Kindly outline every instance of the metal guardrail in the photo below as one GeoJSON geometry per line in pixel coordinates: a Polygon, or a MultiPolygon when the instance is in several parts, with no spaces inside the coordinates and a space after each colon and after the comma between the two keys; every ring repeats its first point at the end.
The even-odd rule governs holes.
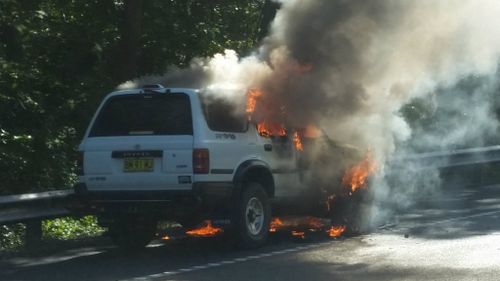
{"type": "Polygon", "coordinates": [[[444,168],[471,165],[500,162],[500,145],[496,146],[492,146],[457,150],[433,152],[409,155],[400,158],[392,159],[398,165],[404,165],[404,163],[412,163],[412,165],[423,169],[430,168],[444,168]]]}
{"type": "MultiPolygon", "coordinates": [[[[0,197],[0,224],[4,224],[60,217],[71,215],[71,212],[67,208],[70,202],[69,198],[74,194],[73,190],[65,189],[38,193],[4,196],[0,197]]],[[[479,164],[494,162],[500,162],[500,145],[494,146],[466,149],[447,151],[425,153],[410,155],[392,160],[400,166],[410,163],[415,166],[423,168],[440,168],[479,164]]]]}
{"type": "Polygon", "coordinates": [[[73,190],[57,190],[45,192],[5,196],[0,196],[0,224],[4,224],[51,218],[60,217],[70,215],[68,208],[67,210],[68,198],[74,193],[73,190]]]}

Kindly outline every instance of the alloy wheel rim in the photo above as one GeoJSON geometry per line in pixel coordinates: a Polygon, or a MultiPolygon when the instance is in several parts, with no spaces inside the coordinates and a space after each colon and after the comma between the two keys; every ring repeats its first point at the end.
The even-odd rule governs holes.
{"type": "Polygon", "coordinates": [[[261,231],[264,225],[264,208],[262,204],[258,198],[252,197],[248,202],[246,208],[245,215],[246,225],[249,232],[253,235],[258,235],[261,231]]]}

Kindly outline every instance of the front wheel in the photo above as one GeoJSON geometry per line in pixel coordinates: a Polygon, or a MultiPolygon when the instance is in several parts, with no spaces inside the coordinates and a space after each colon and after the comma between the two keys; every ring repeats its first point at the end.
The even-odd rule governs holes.
{"type": "Polygon", "coordinates": [[[237,209],[236,224],[237,235],[241,246],[245,248],[255,248],[261,246],[266,242],[268,237],[271,214],[271,210],[267,193],[264,189],[261,184],[254,182],[250,182],[245,187],[240,198],[240,203],[237,209]]]}

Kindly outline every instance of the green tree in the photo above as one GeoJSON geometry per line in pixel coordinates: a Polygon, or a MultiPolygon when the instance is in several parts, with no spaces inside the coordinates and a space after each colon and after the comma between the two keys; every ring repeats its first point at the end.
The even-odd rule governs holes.
{"type": "Polygon", "coordinates": [[[103,95],[124,81],[147,74],[161,74],[171,65],[186,66],[193,57],[210,56],[227,48],[234,49],[242,54],[249,53],[262,36],[264,0],[188,1],[132,0],[117,1],[1,0],[0,5],[0,91],[0,194],[22,193],[70,186],[75,179],[74,168],[75,150],[94,110],[103,95]]]}

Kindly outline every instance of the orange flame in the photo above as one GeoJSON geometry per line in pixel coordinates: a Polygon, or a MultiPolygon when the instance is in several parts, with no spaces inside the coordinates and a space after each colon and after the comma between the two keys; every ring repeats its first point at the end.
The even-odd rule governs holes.
{"type": "Polygon", "coordinates": [[[329,236],[333,238],[338,237],[346,230],[346,226],[344,225],[340,225],[342,226],[331,226],[331,228],[327,231],[329,235],[329,236]]]}
{"type": "Polygon", "coordinates": [[[268,231],[272,232],[276,232],[278,228],[283,227],[281,226],[285,226],[284,225],[280,218],[275,218],[271,221],[270,226],[270,230],[268,231]]]}
{"type": "Polygon", "coordinates": [[[291,234],[296,237],[305,238],[305,233],[304,231],[300,231],[292,230],[291,234]]]}
{"type": "Polygon", "coordinates": [[[280,124],[266,121],[264,121],[257,124],[257,129],[260,135],[265,137],[276,136],[284,136],[286,135],[286,131],[284,127],[280,124]]]}
{"type": "Polygon", "coordinates": [[[204,222],[205,226],[195,229],[186,232],[187,235],[198,237],[209,237],[217,235],[223,232],[221,228],[213,227],[211,222],[212,221],[208,220],[204,222]]]}
{"type": "MultiPolygon", "coordinates": [[[[265,137],[276,136],[286,136],[286,131],[283,125],[279,123],[271,121],[265,120],[257,123],[257,129],[260,135],[265,137]]],[[[246,108],[246,112],[249,116],[250,120],[252,118],[251,114],[255,112],[260,98],[263,94],[262,90],[256,89],[250,89],[247,93],[246,108]]]]}
{"type": "Polygon", "coordinates": [[[306,127],[303,131],[303,136],[309,138],[317,138],[321,136],[322,134],[321,130],[317,127],[314,125],[310,124],[306,126],[306,127]]]}
{"type": "Polygon", "coordinates": [[[290,217],[281,219],[276,217],[271,222],[269,231],[272,233],[285,229],[290,231],[291,235],[297,237],[301,238],[305,238],[307,233],[312,232],[324,231],[326,224],[324,220],[316,217],[312,217],[290,217]]]}
{"type": "Polygon", "coordinates": [[[170,237],[167,235],[164,236],[160,239],[165,240],[170,240],[170,237]]]}
{"type": "Polygon", "coordinates": [[[342,181],[342,185],[350,188],[351,192],[353,192],[360,188],[366,188],[366,181],[368,177],[372,174],[377,171],[378,167],[377,163],[375,162],[371,153],[368,153],[363,160],[346,171],[343,177],[342,181]]]}
{"type": "Polygon", "coordinates": [[[255,110],[257,104],[257,100],[261,95],[262,97],[262,93],[260,90],[256,89],[250,89],[247,93],[247,97],[246,112],[249,113],[253,113],[255,110]]]}
{"type": "Polygon", "coordinates": [[[295,132],[293,136],[293,139],[294,145],[297,151],[303,151],[303,148],[302,141],[301,137],[298,132],[295,132]]]}

